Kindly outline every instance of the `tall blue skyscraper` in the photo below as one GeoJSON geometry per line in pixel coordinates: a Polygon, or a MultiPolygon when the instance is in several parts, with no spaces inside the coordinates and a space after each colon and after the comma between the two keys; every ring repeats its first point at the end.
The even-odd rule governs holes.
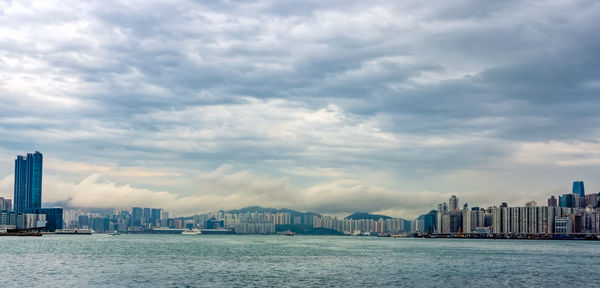
{"type": "Polygon", "coordinates": [[[28,209],[37,209],[41,208],[42,187],[42,172],[43,158],[42,153],[37,151],[34,153],[28,153],[26,157],[20,155],[15,159],[14,188],[14,211],[18,213],[24,212],[28,209]]]}
{"type": "Polygon", "coordinates": [[[584,185],[583,181],[577,181],[573,182],[573,187],[572,194],[576,194],[580,196],[578,197],[584,197],[585,195],[584,189],[584,185]]]}

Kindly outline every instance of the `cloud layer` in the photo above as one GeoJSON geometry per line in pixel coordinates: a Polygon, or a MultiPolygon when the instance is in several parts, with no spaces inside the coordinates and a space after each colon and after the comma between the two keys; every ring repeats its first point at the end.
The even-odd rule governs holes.
{"type": "MultiPolygon", "coordinates": [[[[594,1],[506,1],[500,2],[464,1],[409,1],[394,3],[387,1],[307,1],[291,4],[278,1],[4,1],[0,9],[0,161],[0,177],[11,175],[14,155],[40,149],[46,157],[45,197],[75,205],[108,206],[120,203],[89,191],[116,191],[114,196],[165,207],[181,213],[256,204],[340,213],[356,210],[383,211],[413,217],[451,194],[465,195],[483,205],[503,201],[519,203],[531,198],[541,202],[551,193],[567,190],[572,180],[584,179],[587,187],[597,190],[600,184],[594,177],[600,170],[599,141],[600,39],[595,36],[600,25],[600,5],[594,1]],[[207,176],[219,174],[218,186],[207,176]],[[218,174],[231,164],[233,173],[218,174]]],[[[10,184],[3,184],[1,193],[11,195],[10,184]]]]}

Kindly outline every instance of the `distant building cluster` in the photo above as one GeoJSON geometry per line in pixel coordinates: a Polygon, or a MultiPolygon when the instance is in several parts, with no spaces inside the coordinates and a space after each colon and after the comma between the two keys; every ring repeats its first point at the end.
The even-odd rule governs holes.
{"type": "Polygon", "coordinates": [[[276,232],[275,225],[273,222],[269,222],[264,220],[252,219],[246,219],[233,225],[233,229],[236,234],[272,234],[276,232]]]}
{"type": "Polygon", "coordinates": [[[23,213],[17,213],[12,211],[6,210],[0,210],[0,233],[5,233],[12,230],[20,230],[35,229],[43,227],[46,227],[46,223],[47,223],[45,214],[23,213]]]}
{"type": "MultiPolygon", "coordinates": [[[[221,211],[214,213],[210,213],[204,216],[222,222],[222,228],[231,229],[237,234],[271,234],[276,233],[276,225],[287,225],[298,224],[298,225],[309,222],[308,217],[294,216],[289,212],[258,212],[250,211],[234,213],[221,211]]],[[[201,223],[198,223],[198,228],[204,228],[200,227],[201,223]]]]}
{"type": "Polygon", "coordinates": [[[47,223],[46,218],[46,214],[42,213],[41,214],[31,213],[19,213],[12,211],[12,203],[11,199],[6,199],[0,196],[0,233],[4,233],[10,230],[20,230],[35,229],[44,227],[45,229],[47,223]]]}
{"type": "MultiPolygon", "coordinates": [[[[102,233],[117,231],[122,232],[150,232],[159,228],[168,229],[193,229],[216,230],[226,230],[240,234],[272,234],[276,232],[276,225],[302,224],[306,217],[292,217],[291,213],[285,212],[277,213],[259,212],[229,213],[222,211],[185,217],[179,217],[169,218],[168,212],[159,208],[146,208],[134,207],[130,209],[116,209],[110,213],[86,212],[79,210],[65,210],[65,219],[66,227],[70,229],[91,229],[95,232],[102,233]]],[[[312,223],[312,217],[309,222],[312,223]]]]}
{"type": "Polygon", "coordinates": [[[65,211],[64,219],[66,224],[66,228],[71,229],[91,229],[98,233],[104,233],[116,231],[122,232],[143,231],[163,227],[176,226],[173,219],[168,218],[168,212],[159,208],[149,208],[133,207],[130,209],[113,209],[110,213],[84,212],[80,210],[69,210],[65,211]]]}
{"type": "Polygon", "coordinates": [[[438,204],[437,210],[433,210],[426,214],[419,217],[415,222],[415,231],[430,234],[455,235],[459,234],[512,235],[516,236],[523,235],[560,235],[583,234],[600,234],[600,193],[585,194],[583,181],[575,181],[573,185],[572,193],[564,194],[556,198],[552,196],[548,199],[547,206],[538,206],[535,201],[528,202],[522,207],[509,207],[505,202],[499,206],[484,208],[475,207],[469,208],[466,202],[462,208],[458,206],[458,198],[453,196],[446,202],[438,204]]]}
{"type": "Polygon", "coordinates": [[[277,232],[277,226],[283,226],[293,225],[300,226],[304,225],[312,227],[314,213],[288,212],[281,211],[273,212],[262,212],[250,210],[244,211],[228,212],[221,210],[221,211],[187,217],[175,218],[177,225],[170,228],[203,229],[203,234],[207,230],[226,230],[236,234],[273,234],[277,232]]]}
{"type": "Polygon", "coordinates": [[[315,216],[313,220],[313,227],[318,228],[323,228],[335,230],[342,233],[350,235],[365,234],[382,234],[386,233],[391,234],[406,233],[411,231],[410,221],[401,218],[383,219],[381,218],[377,220],[369,219],[339,219],[336,217],[328,217],[330,216],[319,217],[315,216]]]}

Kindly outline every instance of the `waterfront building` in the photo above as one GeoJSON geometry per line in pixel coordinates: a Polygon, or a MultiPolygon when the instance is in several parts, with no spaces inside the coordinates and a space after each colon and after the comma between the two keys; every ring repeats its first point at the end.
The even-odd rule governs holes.
{"type": "Polygon", "coordinates": [[[463,209],[462,214],[462,221],[463,233],[471,233],[473,229],[472,225],[473,225],[473,219],[472,211],[466,210],[468,209],[463,209]]]}
{"type": "Polygon", "coordinates": [[[0,212],[0,228],[1,230],[12,229],[16,229],[17,227],[17,213],[12,211],[3,210],[1,211],[0,212]]]}
{"type": "Polygon", "coordinates": [[[442,202],[444,203],[438,204],[437,214],[436,217],[437,218],[436,233],[441,233],[442,229],[442,224],[443,226],[442,219],[442,214],[448,211],[448,206],[446,202],[442,202]]]}
{"type": "Polygon", "coordinates": [[[14,186],[14,211],[18,213],[30,209],[36,209],[41,208],[42,190],[42,176],[43,156],[39,151],[35,151],[35,153],[28,153],[27,156],[18,155],[15,161],[14,186]]]}
{"type": "Polygon", "coordinates": [[[477,207],[473,207],[473,209],[469,210],[463,210],[462,225],[463,233],[474,233],[477,231],[484,231],[491,225],[486,222],[486,217],[491,217],[492,215],[487,211],[481,210],[477,207]]]}
{"type": "Polygon", "coordinates": [[[29,209],[25,212],[29,213],[40,214],[44,214],[46,218],[46,223],[45,230],[48,231],[53,232],[57,229],[64,229],[63,220],[63,208],[38,208],[36,209],[29,209]]]}
{"type": "Polygon", "coordinates": [[[151,209],[149,208],[143,208],[142,226],[143,225],[145,227],[149,227],[150,223],[151,223],[150,218],[151,220],[151,209]]]}
{"type": "Polygon", "coordinates": [[[584,186],[584,185],[583,181],[574,181],[573,184],[572,194],[575,194],[579,196],[580,197],[585,197],[584,186]]]}
{"type": "Polygon", "coordinates": [[[564,235],[573,233],[572,232],[572,221],[571,217],[555,217],[555,234],[564,235]]]}
{"type": "Polygon", "coordinates": [[[17,228],[21,229],[25,229],[42,228],[47,226],[46,215],[44,214],[39,214],[23,213],[23,223],[18,223],[17,228]]]}
{"type": "Polygon", "coordinates": [[[153,208],[151,210],[150,223],[151,221],[151,227],[160,227],[160,222],[159,222],[161,218],[161,209],[153,208]]]}
{"type": "Polygon", "coordinates": [[[431,210],[430,212],[424,215],[423,220],[423,232],[429,234],[435,233],[437,229],[437,216],[438,212],[435,210],[431,210]]]}
{"type": "Polygon", "coordinates": [[[444,213],[442,216],[442,234],[454,234],[460,232],[458,231],[462,229],[462,212],[458,211],[451,211],[444,213]]]}
{"type": "Polygon", "coordinates": [[[275,224],[271,222],[263,220],[246,219],[234,225],[233,227],[235,234],[273,234],[276,232],[275,228],[275,224]]]}
{"type": "Polygon", "coordinates": [[[110,228],[110,222],[108,218],[102,217],[99,217],[90,219],[92,221],[93,225],[93,230],[98,233],[102,233],[109,232],[110,228]]]}
{"type": "Polygon", "coordinates": [[[459,211],[461,222],[460,228],[455,221],[460,217],[451,211],[446,212],[441,215],[441,228],[439,233],[444,234],[454,234],[458,232],[457,228],[462,230],[463,234],[488,233],[492,233],[502,235],[547,235],[558,234],[583,233],[596,234],[600,233],[600,210],[595,210],[590,207],[584,208],[561,207],[555,206],[536,206],[530,205],[522,207],[495,207],[487,209],[475,209],[459,211]],[[556,218],[563,222],[556,223],[556,218]],[[568,222],[566,225],[565,219],[568,218],[568,222]],[[570,226],[565,228],[567,224],[570,226]]]}
{"type": "Polygon", "coordinates": [[[225,220],[217,220],[216,218],[212,218],[207,221],[206,222],[206,226],[205,224],[206,229],[216,229],[225,228],[224,221],[225,220]]]}
{"type": "Polygon", "coordinates": [[[131,225],[135,227],[138,227],[142,226],[143,210],[142,208],[138,207],[133,207],[132,210],[131,214],[132,216],[132,223],[131,225]]]}
{"type": "Polygon", "coordinates": [[[411,231],[411,221],[399,218],[372,220],[374,219],[338,219],[337,217],[321,216],[323,217],[314,216],[313,221],[313,228],[322,228],[331,229],[346,234],[356,234],[356,230],[360,233],[374,233],[372,234],[385,233],[394,234],[411,231]]]}
{"type": "Polygon", "coordinates": [[[82,229],[86,229],[90,226],[88,222],[89,221],[89,217],[86,215],[82,215],[78,216],[78,228],[82,229]]]}

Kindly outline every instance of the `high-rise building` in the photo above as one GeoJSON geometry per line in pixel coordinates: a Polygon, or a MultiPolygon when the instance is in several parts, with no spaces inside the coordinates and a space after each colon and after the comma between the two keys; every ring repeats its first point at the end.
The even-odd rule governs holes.
{"type": "Polygon", "coordinates": [[[81,215],[79,216],[78,217],[78,228],[87,228],[93,225],[90,225],[88,224],[89,218],[87,215],[81,215]]]}
{"type": "Polygon", "coordinates": [[[42,172],[43,158],[42,153],[37,151],[34,153],[28,153],[26,157],[18,155],[15,161],[14,186],[14,212],[21,213],[29,209],[41,209],[42,189],[42,172]]]}
{"type": "Polygon", "coordinates": [[[585,197],[584,186],[584,185],[583,181],[574,181],[573,184],[572,194],[576,194],[580,197],[585,197]]]}
{"type": "Polygon", "coordinates": [[[442,215],[442,233],[445,234],[449,234],[456,233],[460,231],[462,227],[462,212],[458,211],[449,211],[451,212],[447,212],[442,215]]]}
{"type": "Polygon", "coordinates": [[[438,212],[435,210],[431,210],[428,214],[424,215],[423,224],[423,232],[428,234],[432,234],[436,232],[437,224],[437,216],[438,212]]]}
{"type": "Polygon", "coordinates": [[[454,195],[453,194],[449,200],[449,211],[457,211],[459,206],[458,205],[458,198],[454,195]]]}
{"type": "Polygon", "coordinates": [[[448,206],[446,202],[442,202],[444,203],[438,204],[438,208],[436,218],[437,218],[436,233],[441,233],[442,231],[442,225],[443,225],[441,216],[442,218],[443,213],[447,212],[448,208],[448,206]]]}
{"type": "Polygon", "coordinates": [[[563,195],[559,197],[559,206],[561,207],[574,208],[576,205],[575,198],[573,194],[563,194],[563,195]]]}
{"type": "Polygon", "coordinates": [[[151,225],[152,227],[156,226],[157,222],[161,220],[161,209],[152,208],[151,211],[151,215],[150,219],[151,225]]]}
{"type": "Polygon", "coordinates": [[[551,196],[548,200],[548,206],[551,207],[556,207],[557,205],[557,199],[553,196],[551,196]]]}
{"type": "Polygon", "coordinates": [[[585,196],[587,206],[594,208],[598,207],[598,202],[599,198],[597,193],[593,193],[585,196]]]}
{"type": "Polygon", "coordinates": [[[138,226],[138,227],[142,225],[143,211],[143,209],[139,207],[133,207],[132,210],[132,226],[138,226]]]}
{"type": "Polygon", "coordinates": [[[11,199],[6,199],[2,197],[0,197],[0,210],[3,210],[8,211],[12,210],[11,203],[11,199]]]}

